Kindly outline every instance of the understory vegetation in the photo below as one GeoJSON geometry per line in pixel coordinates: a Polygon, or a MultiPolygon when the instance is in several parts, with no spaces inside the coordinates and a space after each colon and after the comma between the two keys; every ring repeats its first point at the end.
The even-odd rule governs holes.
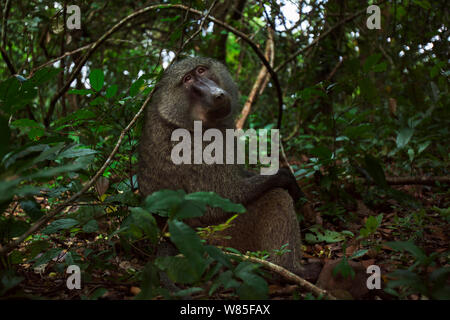
{"type": "MultiPolygon", "coordinates": [[[[449,14],[447,1],[401,0],[379,1],[381,29],[368,29],[366,7],[376,1],[162,1],[77,1],[81,14],[81,29],[69,29],[65,22],[71,15],[65,11],[70,2],[1,0],[0,79],[0,296],[5,298],[98,299],[178,299],[190,296],[196,299],[328,299],[322,295],[279,277],[270,269],[247,257],[265,260],[270,252],[245,252],[209,245],[246,208],[208,191],[188,194],[181,190],[161,190],[144,199],[139,193],[136,175],[137,150],[142,128],[142,109],[163,72],[175,56],[209,56],[225,63],[238,84],[243,108],[237,124],[242,128],[273,129],[279,125],[282,140],[281,165],[291,167],[306,197],[296,205],[302,233],[303,262],[339,260],[333,274],[351,278],[355,273],[351,260],[366,268],[374,264],[381,268],[381,289],[372,291],[368,299],[450,299],[450,235],[449,149],[450,134],[449,81],[449,14]],[[184,220],[202,215],[208,207],[216,207],[230,213],[230,219],[220,225],[193,229],[184,220]],[[68,290],[66,268],[77,264],[82,274],[82,290],[68,290]],[[170,239],[179,252],[177,256],[156,256],[156,249],[163,239],[170,239]],[[177,286],[173,291],[161,284],[161,271],[177,286]],[[266,60],[272,69],[269,73],[262,60],[266,60]],[[168,222],[159,224],[160,216],[168,222]]],[[[275,253],[282,255],[289,247],[282,247],[275,253]]]]}

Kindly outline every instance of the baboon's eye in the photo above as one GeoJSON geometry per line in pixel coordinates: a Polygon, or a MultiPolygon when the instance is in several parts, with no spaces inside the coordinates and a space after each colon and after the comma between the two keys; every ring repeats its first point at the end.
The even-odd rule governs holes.
{"type": "Polygon", "coordinates": [[[187,82],[191,80],[192,78],[192,76],[190,75],[188,75],[184,77],[183,82],[187,82]]]}
{"type": "Polygon", "coordinates": [[[197,69],[197,73],[201,74],[205,72],[207,70],[203,67],[198,67],[197,69]]]}

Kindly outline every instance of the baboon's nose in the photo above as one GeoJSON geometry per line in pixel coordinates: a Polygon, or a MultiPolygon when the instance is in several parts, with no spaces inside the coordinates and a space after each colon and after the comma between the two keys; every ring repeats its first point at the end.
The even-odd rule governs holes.
{"type": "Polygon", "coordinates": [[[215,100],[219,102],[225,99],[225,94],[222,92],[220,92],[216,94],[214,98],[215,100]]]}

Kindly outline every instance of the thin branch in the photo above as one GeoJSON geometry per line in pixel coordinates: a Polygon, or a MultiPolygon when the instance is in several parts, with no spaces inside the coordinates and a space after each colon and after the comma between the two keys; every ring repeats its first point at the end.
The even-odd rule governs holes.
{"type": "MultiPolygon", "coordinates": [[[[242,129],[248,116],[250,113],[252,106],[254,102],[257,98],[259,93],[260,95],[266,84],[267,84],[266,79],[268,80],[268,71],[266,67],[262,66],[255,81],[253,86],[247,99],[242,110],[239,118],[236,123],[236,129],[242,129]]],[[[268,30],[268,38],[266,44],[265,53],[266,59],[270,60],[270,64],[273,65],[274,57],[274,48],[273,29],[269,27],[268,30]]]]}
{"type": "Polygon", "coordinates": [[[241,255],[233,253],[229,253],[225,253],[230,256],[238,257],[251,262],[261,264],[265,268],[276,273],[284,278],[297,284],[301,287],[312,292],[318,296],[322,295],[323,296],[331,300],[338,300],[331,293],[316,286],[308,281],[304,279],[284,268],[268,261],[245,255],[241,255]]]}
{"type": "Polygon", "coordinates": [[[177,51],[175,55],[176,56],[178,56],[188,43],[200,33],[206,21],[210,15],[211,10],[214,8],[217,2],[217,0],[214,0],[210,7],[204,16],[202,20],[198,29],[183,43],[177,51]]]}
{"type": "Polygon", "coordinates": [[[449,184],[450,182],[450,176],[444,176],[428,177],[425,176],[421,177],[386,177],[386,182],[390,185],[435,185],[436,182],[444,184],[449,184]]]}

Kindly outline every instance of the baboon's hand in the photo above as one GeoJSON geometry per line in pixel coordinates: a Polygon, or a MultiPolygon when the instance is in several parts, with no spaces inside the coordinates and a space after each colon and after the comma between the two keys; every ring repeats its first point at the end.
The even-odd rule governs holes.
{"type": "Polygon", "coordinates": [[[280,168],[277,174],[280,178],[281,182],[281,187],[285,188],[289,193],[293,199],[295,204],[300,198],[304,197],[304,194],[298,185],[296,179],[289,169],[287,168],[280,168]]]}

